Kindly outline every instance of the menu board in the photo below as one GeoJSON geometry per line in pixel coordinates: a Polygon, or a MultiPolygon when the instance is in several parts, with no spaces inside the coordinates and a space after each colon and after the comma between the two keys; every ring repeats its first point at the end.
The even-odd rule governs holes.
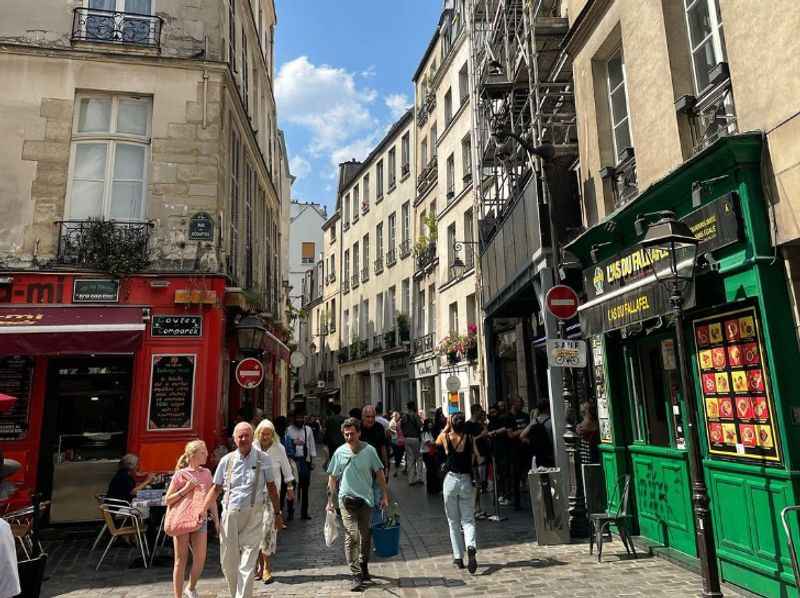
{"type": "Polygon", "coordinates": [[[597,335],[590,338],[590,343],[592,354],[592,374],[597,404],[597,410],[599,429],[601,442],[606,443],[611,443],[613,439],[609,415],[607,387],[608,389],[605,367],[605,349],[603,335],[597,335]]]}
{"type": "Polygon", "coordinates": [[[777,462],[781,460],[775,424],[775,412],[770,390],[769,376],[760,332],[758,316],[754,306],[694,321],[694,331],[697,347],[697,360],[701,378],[709,453],[739,460],[752,460],[760,462],[777,462]]]}
{"type": "Polygon", "coordinates": [[[30,422],[30,398],[34,363],[31,358],[20,356],[0,357],[0,393],[18,398],[10,411],[0,414],[0,440],[17,440],[26,437],[30,422]]]}
{"type": "Polygon", "coordinates": [[[152,366],[148,421],[148,430],[168,430],[191,429],[194,386],[194,378],[196,359],[196,355],[153,355],[152,360],[152,366]]]}

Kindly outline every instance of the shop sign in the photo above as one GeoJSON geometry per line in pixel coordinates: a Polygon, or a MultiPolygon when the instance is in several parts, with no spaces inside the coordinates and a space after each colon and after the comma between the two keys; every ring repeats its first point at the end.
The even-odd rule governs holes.
{"type": "Polygon", "coordinates": [[[581,340],[571,340],[549,339],[546,342],[549,367],[574,368],[582,368],[586,367],[587,361],[587,353],[586,342],[581,340]]]}
{"type": "Polygon", "coordinates": [[[152,431],[183,430],[191,429],[194,391],[196,355],[152,355],[151,378],[147,430],[152,431]]]}
{"type": "Polygon", "coordinates": [[[75,279],[73,287],[73,303],[117,303],[119,292],[119,280],[109,279],[75,279]]]}
{"type": "Polygon", "coordinates": [[[730,459],[752,461],[763,463],[777,463],[781,461],[771,388],[757,311],[753,306],[695,320],[693,324],[697,350],[696,358],[700,374],[709,453],[730,459]]]}
{"type": "Polygon", "coordinates": [[[22,356],[0,357],[0,393],[14,397],[18,399],[9,411],[0,414],[0,440],[17,440],[25,438],[29,427],[30,419],[30,398],[34,363],[32,358],[22,356]]]}
{"type": "Polygon", "coordinates": [[[213,220],[207,212],[198,212],[191,217],[189,225],[189,241],[213,241],[214,235],[214,225],[213,220]]]}
{"type": "Polygon", "coordinates": [[[438,361],[436,358],[432,358],[412,364],[412,378],[417,379],[437,375],[439,371],[438,366],[438,361]]]}
{"type": "Polygon", "coordinates": [[[157,315],[152,316],[151,327],[151,335],[154,337],[202,337],[202,316],[198,315],[181,316],[165,315],[157,315]]]}
{"type": "Polygon", "coordinates": [[[603,335],[594,335],[590,339],[592,354],[592,374],[597,402],[597,408],[599,429],[601,442],[610,444],[613,440],[610,422],[607,377],[605,367],[605,344],[603,335]]]}

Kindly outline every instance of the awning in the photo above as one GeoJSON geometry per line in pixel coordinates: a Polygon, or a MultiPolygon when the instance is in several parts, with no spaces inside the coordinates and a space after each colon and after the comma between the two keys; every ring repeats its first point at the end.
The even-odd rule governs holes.
{"type": "Polygon", "coordinates": [[[265,352],[270,353],[283,360],[288,361],[291,353],[289,347],[267,330],[265,336],[263,343],[263,349],[265,352]]]}
{"type": "Polygon", "coordinates": [[[98,353],[129,354],[134,352],[140,343],[145,326],[141,307],[52,306],[29,305],[0,307],[0,355],[29,355],[98,353]]]}

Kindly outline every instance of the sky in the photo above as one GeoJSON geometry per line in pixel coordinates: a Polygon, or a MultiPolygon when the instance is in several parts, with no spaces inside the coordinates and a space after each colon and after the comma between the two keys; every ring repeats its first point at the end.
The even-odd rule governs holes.
{"type": "Polygon", "coordinates": [[[279,125],[285,133],[292,174],[297,177],[293,187],[293,199],[323,204],[330,215],[335,207],[338,163],[355,158],[362,161],[390,127],[413,103],[412,77],[432,37],[441,12],[442,0],[276,0],[278,20],[276,35],[276,76],[275,89],[279,125]]]}

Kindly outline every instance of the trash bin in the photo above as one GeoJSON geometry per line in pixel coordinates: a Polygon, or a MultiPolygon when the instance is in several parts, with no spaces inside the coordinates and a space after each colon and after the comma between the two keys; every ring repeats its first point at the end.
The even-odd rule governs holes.
{"type": "Polygon", "coordinates": [[[567,495],[562,489],[560,468],[553,468],[544,470],[530,471],[528,477],[532,510],[537,542],[540,546],[570,543],[569,525],[567,511],[567,495]]]}

